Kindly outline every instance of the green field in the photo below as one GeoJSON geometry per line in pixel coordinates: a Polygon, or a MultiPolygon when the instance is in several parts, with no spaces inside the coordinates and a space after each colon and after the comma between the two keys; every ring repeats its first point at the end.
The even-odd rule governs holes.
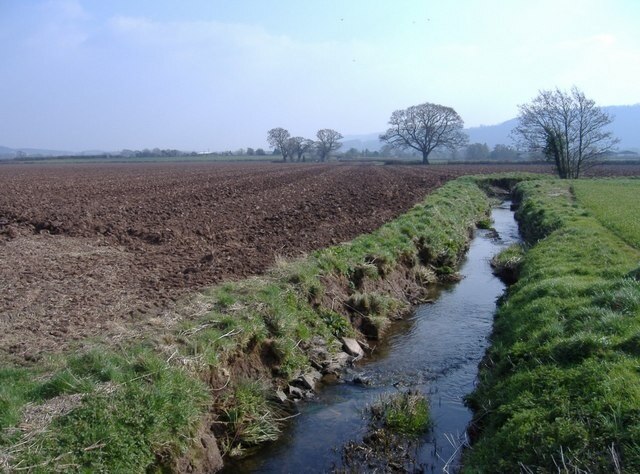
{"type": "Polygon", "coordinates": [[[640,179],[606,179],[601,180],[585,180],[573,182],[573,188],[578,202],[584,207],[603,225],[631,245],[640,249],[640,179]]]}

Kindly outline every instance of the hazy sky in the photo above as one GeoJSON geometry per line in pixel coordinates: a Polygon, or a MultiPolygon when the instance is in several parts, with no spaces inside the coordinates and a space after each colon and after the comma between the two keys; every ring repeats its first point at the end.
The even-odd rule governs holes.
{"type": "Polygon", "coordinates": [[[498,123],[517,115],[517,105],[531,100],[539,89],[576,85],[602,106],[640,103],[640,0],[490,0],[486,1],[368,0],[203,0],[199,1],[123,0],[0,0],[0,145],[70,150],[140,148],[148,147],[213,150],[266,146],[266,130],[281,125],[296,135],[312,137],[319,128],[334,128],[345,135],[383,131],[393,110],[428,101],[454,107],[469,126],[498,123]]]}

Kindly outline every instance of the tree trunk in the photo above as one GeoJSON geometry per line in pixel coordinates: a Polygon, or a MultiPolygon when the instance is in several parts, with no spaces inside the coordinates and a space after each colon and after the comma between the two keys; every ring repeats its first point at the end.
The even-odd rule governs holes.
{"type": "Polygon", "coordinates": [[[422,150],[422,164],[427,165],[429,164],[428,155],[429,155],[429,151],[422,150]]]}

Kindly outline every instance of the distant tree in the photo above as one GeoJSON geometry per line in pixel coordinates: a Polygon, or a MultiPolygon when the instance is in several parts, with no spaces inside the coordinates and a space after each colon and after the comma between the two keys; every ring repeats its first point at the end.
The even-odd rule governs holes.
{"type": "Polygon", "coordinates": [[[344,156],[347,158],[352,159],[357,157],[360,156],[361,152],[357,149],[354,147],[352,147],[344,153],[344,156]]]}
{"type": "Polygon", "coordinates": [[[255,154],[255,150],[253,148],[249,147],[247,147],[246,152],[247,155],[250,156],[254,156],[255,154]]]}
{"type": "Polygon", "coordinates": [[[614,120],[611,116],[596,106],[594,101],[587,98],[575,85],[569,93],[559,90],[542,90],[530,103],[519,106],[518,126],[512,132],[516,139],[530,151],[543,153],[547,160],[553,162],[560,178],[578,178],[583,171],[596,164],[597,160],[606,156],[615,146],[618,141],[606,127],[614,120]]]}
{"type": "Polygon", "coordinates": [[[288,151],[287,142],[290,138],[290,134],[285,128],[277,127],[279,128],[274,128],[268,131],[267,142],[273,147],[279,149],[282,155],[284,161],[286,162],[288,157],[288,151]]]}
{"type": "Polygon", "coordinates": [[[255,155],[258,156],[265,156],[266,154],[266,152],[261,148],[257,148],[255,151],[255,155]]]}
{"type": "Polygon", "coordinates": [[[295,157],[297,162],[301,162],[304,155],[313,148],[314,142],[311,140],[299,136],[297,137],[293,137],[288,139],[287,144],[288,154],[292,162],[295,157]]]}
{"type": "Polygon", "coordinates": [[[514,147],[502,144],[496,144],[494,148],[490,153],[489,157],[493,160],[506,161],[517,160],[519,157],[519,153],[514,147]]]}
{"type": "Polygon", "coordinates": [[[389,122],[390,128],[379,138],[397,148],[411,148],[421,153],[423,164],[429,164],[428,155],[436,148],[447,148],[454,149],[465,145],[468,139],[463,130],[464,122],[453,108],[431,103],[425,103],[393,112],[389,122]]]}
{"type": "Polygon", "coordinates": [[[489,149],[486,143],[474,143],[467,146],[465,153],[465,158],[470,161],[479,161],[486,160],[489,156],[489,149]]]}
{"type": "Polygon", "coordinates": [[[396,157],[397,155],[397,148],[392,145],[388,143],[385,143],[381,148],[380,152],[382,156],[389,157],[396,157]]]}
{"type": "Polygon", "coordinates": [[[315,144],[321,162],[327,161],[332,153],[338,149],[343,145],[338,141],[344,137],[337,131],[330,129],[321,129],[316,133],[317,140],[315,144]]]}

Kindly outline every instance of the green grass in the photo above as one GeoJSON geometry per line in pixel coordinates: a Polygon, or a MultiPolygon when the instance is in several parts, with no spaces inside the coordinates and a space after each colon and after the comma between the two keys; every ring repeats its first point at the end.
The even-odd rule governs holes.
{"type": "Polygon", "coordinates": [[[237,385],[232,393],[224,400],[222,422],[227,425],[229,436],[225,439],[222,448],[223,453],[233,456],[241,456],[247,447],[255,446],[264,442],[276,440],[280,434],[282,413],[280,409],[273,403],[268,401],[268,395],[269,387],[264,382],[254,381],[242,381],[237,385]]]}
{"type": "Polygon", "coordinates": [[[523,202],[517,215],[530,243],[536,243],[524,256],[518,282],[511,287],[496,316],[492,341],[479,376],[480,384],[467,401],[475,413],[475,423],[480,429],[481,436],[465,456],[465,472],[519,472],[525,467],[533,472],[556,472],[558,465],[572,471],[582,469],[589,472],[615,472],[615,462],[621,463],[624,472],[637,472],[640,468],[640,355],[637,344],[640,332],[640,283],[628,275],[638,264],[640,253],[605,228],[574,200],[568,184],[556,180],[521,184],[517,191],[523,202]]]}
{"type": "Polygon", "coordinates": [[[613,232],[635,248],[640,249],[640,179],[602,179],[600,180],[587,180],[575,181],[572,185],[579,204],[585,208],[604,226],[613,232]]]}
{"type": "MultiPolygon", "coordinates": [[[[21,401],[45,403],[57,397],[79,392],[85,395],[80,403],[69,412],[63,412],[34,436],[21,439],[5,429],[3,443],[10,446],[12,467],[34,472],[75,471],[142,472],[150,466],[174,458],[188,449],[209,399],[208,391],[200,381],[182,370],[172,367],[156,355],[146,350],[131,351],[125,357],[104,351],[96,350],[82,355],[69,357],[51,377],[36,383],[26,381],[22,374],[13,374],[10,385],[22,395],[21,401]],[[109,390],[99,389],[109,381],[109,390]]],[[[14,404],[11,417],[6,421],[12,426],[17,420],[18,404],[14,404]]],[[[8,400],[3,392],[2,401],[8,400]]]]}
{"type": "Polygon", "coordinates": [[[374,422],[380,424],[385,428],[394,433],[411,437],[415,437],[427,431],[431,425],[430,413],[427,399],[424,395],[416,391],[407,391],[381,397],[371,408],[372,417],[374,422]]]}
{"type": "Polygon", "coordinates": [[[491,259],[491,266],[495,274],[509,284],[517,281],[524,258],[525,249],[523,245],[519,244],[512,244],[491,259]]]}

